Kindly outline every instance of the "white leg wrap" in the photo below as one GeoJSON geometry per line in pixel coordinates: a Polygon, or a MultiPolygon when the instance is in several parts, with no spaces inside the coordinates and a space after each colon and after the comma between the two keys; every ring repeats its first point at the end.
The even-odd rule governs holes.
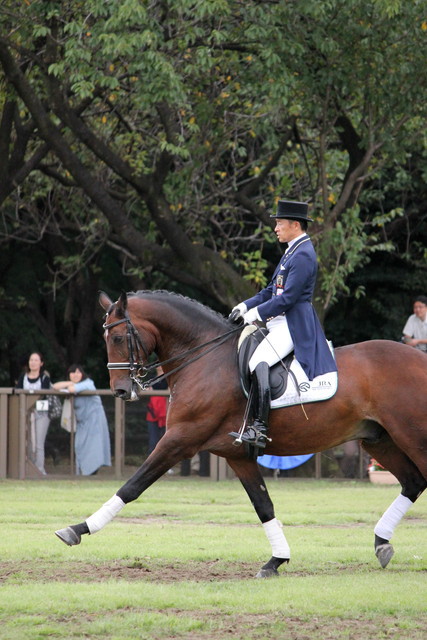
{"type": "Polygon", "coordinates": [[[290,548],[283,532],[283,525],[275,518],[263,524],[264,530],[272,548],[272,556],[281,559],[290,559],[290,548]]]}
{"type": "Polygon", "coordinates": [[[397,525],[406,513],[413,504],[412,501],[400,494],[385,512],[376,525],[373,532],[378,536],[388,541],[390,540],[397,525]]]}
{"type": "Polygon", "coordinates": [[[101,529],[113,519],[121,510],[126,504],[115,494],[111,499],[106,502],[100,509],[88,518],[87,517],[86,523],[89,529],[90,534],[94,534],[101,529]]]}

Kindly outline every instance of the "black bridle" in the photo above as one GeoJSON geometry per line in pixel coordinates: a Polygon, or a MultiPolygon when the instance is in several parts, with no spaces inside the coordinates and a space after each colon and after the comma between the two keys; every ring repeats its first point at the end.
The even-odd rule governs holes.
{"type": "Polygon", "coordinates": [[[107,363],[108,370],[129,370],[129,376],[137,385],[143,388],[143,384],[137,378],[144,379],[148,373],[153,367],[145,367],[141,353],[142,351],[148,361],[149,355],[148,351],[140,337],[138,332],[135,328],[126,310],[123,318],[108,324],[106,323],[103,324],[103,329],[106,330],[126,322],[126,333],[129,358],[129,362],[117,363],[118,362],[107,363]]]}
{"type": "Polygon", "coordinates": [[[108,370],[128,370],[130,379],[143,390],[145,390],[154,383],[164,379],[180,370],[205,355],[225,342],[232,334],[242,330],[242,326],[237,326],[229,331],[206,342],[196,346],[184,352],[161,362],[158,360],[148,365],[144,362],[142,354],[143,353],[147,362],[150,355],[137,330],[134,326],[126,309],[124,313],[124,317],[111,323],[103,323],[103,329],[106,330],[124,323],[126,323],[126,332],[129,358],[129,362],[108,362],[107,365],[108,370]],[[176,367],[167,373],[163,373],[149,380],[149,382],[143,382],[147,375],[154,369],[161,367],[174,361],[182,359],[188,355],[208,345],[212,345],[208,349],[176,367]]]}

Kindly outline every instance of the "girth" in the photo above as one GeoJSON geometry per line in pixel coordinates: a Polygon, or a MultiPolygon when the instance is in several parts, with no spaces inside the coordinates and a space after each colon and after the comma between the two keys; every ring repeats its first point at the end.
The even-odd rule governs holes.
{"type": "MultiPolygon", "coordinates": [[[[260,329],[251,324],[250,326],[244,329],[239,340],[238,351],[238,363],[241,385],[245,394],[248,396],[251,382],[251,375],[249,369],[249,361],[255,350],[265,337],[267,329],[260,329]]],[[[270,368],[270,379],[271,399],[273,400],[282,396],[286,391],[289,380],[289,375],[294,377],[289,383],[298,386],[294,374],[289,370],[294,356],[294,351],[270,368]]]]}

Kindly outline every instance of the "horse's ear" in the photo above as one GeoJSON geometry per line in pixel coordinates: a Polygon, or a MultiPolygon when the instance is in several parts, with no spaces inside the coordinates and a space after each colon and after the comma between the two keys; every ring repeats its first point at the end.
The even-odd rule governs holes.
{"type": "Polygon", "coordinates": [[[106,293],[100,290],[99,295],[99,302],[103,309],[107,312],[108,310],[111,306],[113,304],[112,301],[106,293]]]}
{"type": "Polygon", "coordinates": [[[120,315],[124,316],[127,308],[127,301],[128,301],[126,292],[122,291],[122,292],[117,302],[116,308],[116,312],[120,317],[120,315]]]}

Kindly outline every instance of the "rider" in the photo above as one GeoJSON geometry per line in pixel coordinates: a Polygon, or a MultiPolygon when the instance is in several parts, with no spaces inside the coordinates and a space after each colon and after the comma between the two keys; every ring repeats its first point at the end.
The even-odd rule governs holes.
{"type": "Polygon", "coordinates": [[[252,297],[234,307],[229,317],[232,322],[239,322],[243,318],[245,325],[257,321],[266,322],[268,334],[255,350],[249,362],[249,367],[254,387],[253,402],[253,410],[254,420],[242,436],[242,440],[251,447],[253,457],[262,454],[258,450],[264,449],[266,444],[270,403],[269,368],[294,350],[297,359],[310,381],[317,376],[337,369],[312,302],[317,272],[317,262],[315,250],[307,233],[308,223],[312,221],[308,216],[308,203],[279,200],[276,215],[269,216],[276,220],[275,232],[280,243],[287,243],[287,248],[278,265],[268,286],[252,297]]]}

